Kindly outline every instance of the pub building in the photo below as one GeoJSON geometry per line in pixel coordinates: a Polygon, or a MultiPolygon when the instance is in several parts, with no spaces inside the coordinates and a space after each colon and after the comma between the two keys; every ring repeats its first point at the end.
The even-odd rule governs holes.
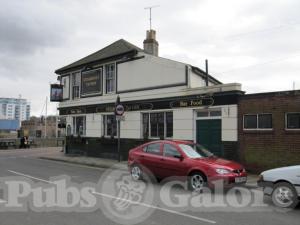
{"type": "Polygon", "coordinates": [[[117,158],[117,125],[115,113],[115,103],[118,95],[125,110],[120,122],[121,156],[123,160],[127,160],[128,150],[138,145],[152,140],[165,139],[171,139],[190,140],[202,144],[215,154],[227,158],[236,158],[238,135],[238,97],[244,94],[239,83],[224,84],[200,68],[187,64],[158,56],[158,44],[155,30],[148,30],[143,44],[144,48],[142,49],[122,39],[115,42],[94,53],[55,71],[61,84],[53,86],[62,88],[62,97],[59,104],[59,114],[66,123],[66,154],[79,154],[107,158],[117,158]]]}

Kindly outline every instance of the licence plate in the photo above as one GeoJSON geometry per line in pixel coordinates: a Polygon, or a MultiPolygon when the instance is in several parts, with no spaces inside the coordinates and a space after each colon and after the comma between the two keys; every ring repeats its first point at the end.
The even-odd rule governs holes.
{"type": "Polygon", "coordinates": [[[235,183],[242,183],[247,181],[247,177],[236,177],[235,179],[235,183]]]}

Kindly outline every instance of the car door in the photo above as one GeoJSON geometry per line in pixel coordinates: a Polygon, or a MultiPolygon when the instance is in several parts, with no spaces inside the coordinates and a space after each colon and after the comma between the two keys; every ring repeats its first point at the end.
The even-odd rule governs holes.
{"type": "Polygon", "coordinates": [[[161,179],[162,178],[173,176],[184,176],[187,166],[184,160],[180,151],[177,146],[172,144],[166,143],[164,143],[162,147],[163,156],[162,154],[161,159],[158,164],[158,166],[161,179]]]}
{"type": "Polygon", "coordinates": [[[152,143],[143,147],[143,154],[140,155],[140,160],[141,164],[145,167],[155,176],[156,176],[158,171],[157,168],[157,163],[161,158],[162,155],[161,150],[161,143],[152,143]]]}

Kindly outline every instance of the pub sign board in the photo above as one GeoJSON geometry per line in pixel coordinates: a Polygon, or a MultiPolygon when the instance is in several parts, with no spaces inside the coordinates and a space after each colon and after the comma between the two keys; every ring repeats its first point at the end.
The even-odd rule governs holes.
{"type": "Polygon", "coordinates": [[[63,85],[57,84],[51,84],[50,87],[50,101],[53,102],[61,102],[63,99],[63,85]]]}
{"type": "Polygon", "coordinates": [[[201,97],[203,98],[188,99],[184,100],[179,100],[170,102],[170,108],[178,108],[193,107],[210,106],[212,106],[214,103],[214,99],[211,97],[201,97]]]}
{"type": "Polygon", "coordinates": [[[102,90],[102,70],[100,69],[91,71],[83,72],[82,71],[81,90],[81,95],[84,96],[96,95],[101,94],[102,90]]]}

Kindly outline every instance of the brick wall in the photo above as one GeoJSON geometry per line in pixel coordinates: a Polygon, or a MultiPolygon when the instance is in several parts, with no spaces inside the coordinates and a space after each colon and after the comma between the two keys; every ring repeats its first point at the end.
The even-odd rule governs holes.
{"type": "Polygon", "coordinates": [[[300,91],[290,91],[288,92],[280,92],[256,94],[241,96],[239,100],[238,110],[239,148],[240,159],[250,171],[258,172],[266,169],[284,166],[295,165],[300,165],[300,130],[286,130],[285,125],[285,113],[290,112],[300,112],[300,91]],[[272,113],[272,119],[273,129],[270,131],[264,131],[260,130],[254,131],[247,131],[243,129],[243,114],[252,114],[263,113],[272,113]]]}

